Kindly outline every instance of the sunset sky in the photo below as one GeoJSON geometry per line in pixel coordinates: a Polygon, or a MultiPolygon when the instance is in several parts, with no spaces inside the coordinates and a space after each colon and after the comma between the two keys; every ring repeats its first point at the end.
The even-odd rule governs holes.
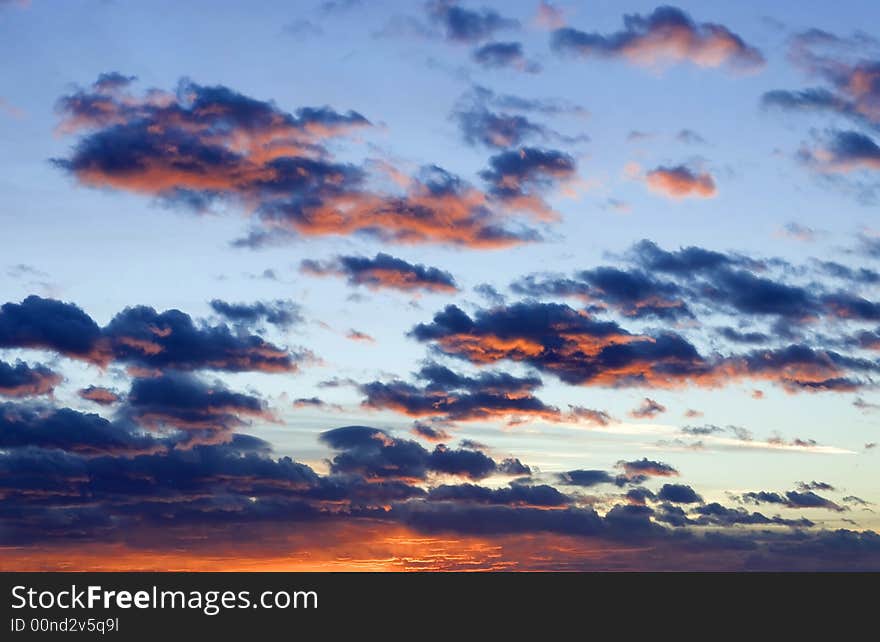
{"type": "Polygon", "coordinates": [[[409,570],[880,569],[880,394],[880,34],[877,2],[603,2],[167,1],[0,1],[0,210],[3,244],[0,269],[0,569],[409,570]]]}

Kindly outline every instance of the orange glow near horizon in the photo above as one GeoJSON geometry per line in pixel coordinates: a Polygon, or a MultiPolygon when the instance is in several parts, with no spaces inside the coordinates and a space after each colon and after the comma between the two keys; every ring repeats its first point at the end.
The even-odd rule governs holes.
{"type": "Polygon", "coordinates": [[[483,537],[448,534],[428,535],[397,525],[371,524],[360,525],[339,524],[333,525],[310,525],[307,532],[278,535],[267,533],[246,543],[226,539],[213,542],[196,538],[166,546],[113,543],[87,543],[38,547],[0,547],[0,571],[160,571],[241,572],[245,571],[298,572],[322,571],[351,572],[567,570],[582,565],[599,568],[634,568],[638,554],[652,549],[610,543],[597,539],[544,534],[510,535],[483,537]]]}

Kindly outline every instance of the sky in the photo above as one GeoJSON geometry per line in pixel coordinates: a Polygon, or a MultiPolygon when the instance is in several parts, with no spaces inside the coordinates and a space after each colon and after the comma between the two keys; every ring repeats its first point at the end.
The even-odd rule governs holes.
{"type": "Polygon", "coordinates": [[[880,34],[864,30],[880,20],[877,3],[635,2],[366,2],[162,2],[0,0],[0,211],[3,238],[0,273],[0,569],[90,570],[765,570],[880,569],[878,442],[880,359],[880,34]]]}

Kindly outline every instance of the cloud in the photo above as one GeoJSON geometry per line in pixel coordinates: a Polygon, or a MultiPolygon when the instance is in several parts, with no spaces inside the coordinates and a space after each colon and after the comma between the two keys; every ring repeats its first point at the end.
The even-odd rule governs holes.
{"type": "MultiPolygon", "coordinates": [[[[323,432],[320,440],[333,451],[329,474],[322,475],[288,457],[274,457],[268,443],[251,436],[232,435],[228,441],[182,449],[151,434],[132,431],[131,425],[73,411],[26,404],[0,407],[0,422],[14,422],[0,431],[0,515],[8,525],[0,537],[4,545],[27,551],[51,542],[60,547],[98,542],[104,551],[136,534],[150,534],[149,555],[182,549],[199,564],[199,542],[234,533],[235,550],[241,552],[240,537],[263,525],[285,537],[292,532],[320,536],[322,522],[337,532],[370,523],[387,536],[389,527],[402,525],[419,534],[453,533],[456,541],[472,533],[491,538],[505,534],[554,534],[593,540],[564,540],[582,561],[584,546],[634,544],[670,555],[695,555],[704,568],[717,568],[719,556],[727,558],[743,550],[763,556],[748,563],[772,568],[801,563],[813,568],[854,564],[863,569],[880,551],[880,539],[870,533],[817,531],[806,518],[784,519],[710,503],[681,509],[642,487],[629,489],[625,504],[612,503],[603,514],[550,484],[518,479],[502,487],[481,486],[472,482],[494,474],[523,475],[531,470],[516,459],[498,462],[476,449],[438,446],[432,450],[379,429],[352,425],[323,432]],[[795,536],[760,528],[771,524],[798,529],[795,536]],[[663,523],[688,531],[673,533],[663,523]],[[654,509],[646,501],[665,501],[654,509]],[[687,548],[675,548],[685,537],[687,548]],[[449,475],[465,479],[450,483],[449,475]]],[[[620,486],[652,474],[664,477],[677,473],[670,465],[645,459],[621,463],[627,478],[599,471],[572,471],[566,474],[586,487],[605,482],[620,486]]],[[[671,484],[659,492],[674,500],[692,498],[688,491],[670,490],[671,484]]],[[[565,569],[565,557],[542,544],[541,555],[551,551],[551,562],[565,569]]],[[[357,559],[361,551],[348,545],[350,559],[357,559]]],[[[631,564],[643,566],[646,559],[636,554],[631,564]]],[[[747,562],[737,557],[730,563],[739,569],[747,562]]],[[[501,543],[488,539],[481,545],[501,543]]]]}
{"type": "Polygon", "coordinates": [[[675,199],[692,198],[711,198],[717,195],[717,189],[713,177],[705,172],[697,172],[683,165],[676,166],[660,166],[647,172],[645,176],[645,181],[650,189],[655,192],[675,199]]]}
{"type": "Polygon", "coordinates": [[[428,451],[416,442],[395,438],[385,431],[363,426],[349,426],[322,432],[320,440],[339,453],[330,461],[331,473],[358,474],[367,479],[425,479],[429,473],[440,473],[476,479],[484,478],[496,471],[497,463],[481,452],[467,449],[450,449],[440,444],[432,451],[428,451]]]}
{"type": "Polygon", "coordinates": [[[522,43],[517,42],[492,42],[479,47],[473,51],[472,58],[476,63],[486,68],[510,68],[521,72],[532,73],[537,73],[541,71],[541,66],[537,63],[527,59],[523,51],[522,43]]]}
{"type": "Polygon", "coordinates": [[[694,489],[687,485],[679,484],[664,484],[657,495],[659,500],[682,504],[702,503],[703,499],[694,489]]]}
{"type": "Polygon", "coordinates": [[[260,321],[286,329],[303,321],[301,307],[297,303],[287,300],[279,300],[268,302],[259,301],[251,304],[243,303],[232,303],[216,299],[210,302],[211,308],[217,313],[224,317],[228,321],[237,325],[249,326],[258,325],[260,321]]]}
{"type": "Polygon", "coordinates": [[[31,366],[21,361],[17,361],[13,364],[0,360],[0,396],[15,397],[35,396],[52,394],[54,390],[63,380],[62,376],[43,365],[31,366]]]}
{"type": "Polygon", "coordinates": [[[243,207],[259,226],[236,245],[255,248],[290,236],[364,235],[399,243],[440,243],[482,248],[505,247],[538,239],[533,230],[511,228],[505,200],[493,203],[487,195],[437,166],[425,167],[418,176],[407,178],[403,194],[373,190],[367,183],[381,179],[358,166],[334,161],[324,142],[370,126],[370,121],[355,111],[340,113],[328,107],[303,107],[290,114],[272,103],[251,98],[224,86],[205,87],[184,79],[174,93],[154,89],[139,97],[118,86],[110,89],[95,86],[75,92],[59,100],[60,132],[80,135],[70,156],[53,162],[85,185],[144,194],[176,206],[203,211],[222,201],[243,207]]]}
{"type": "MultiPolygon", "coordinates": [[[[823,288],[820,283],[812,283],[807,286],[788,283],[781,279],[764,276],[776,263],[784,268],[792,266],[778,260],[760,261],[737,255],[719,253],[695,247],[683,248],[674,252],[664,251],[649,241],[640,241],[630,251],[631,258],[644,269],[668,274],[678,281],[675,285],[683,299],[710,305],[714,312],[732,311],[747,315],[777,315],[798,323],[811,323],[823,316],[835,318],[873,320],[880,311],[875,303],[846,291],[823,288]]],[[[863,281],[872,282],[871,272],[855,271],[836,264],[820,264],[823,272],[832,271],[836,277],[847,281],[853,287],[863,281]]],[[[757,342],[760,337],[722,328],[721,334],[730,340],[742,343],[757,342]]]]}
{"type": "Polygon", "coordinates": [[[633,259],[647,269],[654,270],[678,276],[686,276],[694,272],[706,272],[743,264],[745,260],[727,254],[694,246],[687,247],[672,251],[665,251],[650,240],[645,239],[633,245],[631,252],[633,259]]]}
{"type": "Polygon", "coordinates": [[[600,426],[606,426],[616,421],[608,412],[575,405],[569,405],[570,416],[574,421],[600,426]]]}
{"type": "Polygon", "coordinates": [[[657,495],[645,487],[636,487],[628,490],[625,497],[630,504],[645,506],[648,500],[655,500],[657,495]]]}
{"type": "Polygon", "coordinates": [[[815,230],[807,226],[794,222],[789,222],[782,227],[777,233],[778,236],[792,240],[804,242],[811,242],[815,240],[817,235],[815,230]]]}
{"type": "Polygon", "coordinates": [[[690,129],[685,128],[680,130],[675,137],[676,141],[686,144],[693,145],[706,144],[707,141],[698,133],[690,129]]]}
{"type": "Polygon", "coordinates": [[[471,145],[481,144],[493,148],[502,149],[520,145],[528,140],[538,137],[544,138],[546,128],[522,115],[491,112],[484,107],[475,105],[455,111],[454,115],[457,120],[465,142],[471,145]]]}
{"type": "Polygon", "coordinates": [[[527,97],[512,94],[498,93],[482,85],[475,85],[470,90],[471,98],[476,102],[492,108],[526,113],[541,114],[547,116],[568,116],[583,119],[589,116],[589,111],[583,106],[561,99],[543,97],[539,98],[527,97]]]}
{"type": "Polygon", "coordinates": [[[540,419],[557,422],[567,419],[557,407],[547,405],[532,393],[543,384],[541,379],[533,376],[519,377],[503,372],[484,372],[474,377],[462,375],[436,363],[428,363],[415,375],[425,384],[417,386],[397,379],[389,382],[374,381],[360,385],[359,390],[366,396],[361,405],[374,409],[389,409],[414,417],[432,417],[446,422],[461,421],[488,420],[507,417],[516,422],[532,419],[540,419]]]}
{"type": "Polygon", "coordinates": [[[293,399],[292,406],[297,409],[306,408],[331,409],[340,409],[341,407],[329,404],[325,401],[315,396],[311,397],[305,397],[293,399]]]}
{"type": "MultiPolygon", "coordinates": [[[[838,347],[870,348],[877,343],[868,330],[838,338],[815,333],[820,321],[837,331],[840,322],[876,322],[880,317],[880,304],[849,290],[823,287],[820,281],[792,282],[789,277],[815,273],[816,265],[796,266],[781,259],[755,259],[742,255],[689,247],[669,252],[648,241],[641,241],[621,257],[632,265],[625,269],[607,266],[574,273],[574,278],[556,275],[529,275],[511,285],[511,289],[532,299],[475,310],[473,317],[454,305],[436,313],[432,322],[415,325],[410,336],[440,352],[481,366],[506,361],[521,362],[573,384],[617,387],[678,388],[690,386],[713,388],[748,379],[775,383],[788,392],[851,391],[872,385],[879,364],[861,356],[839,352],[838,347]],[[693,339],[672,331],[651,329],[638,333],[600,315],[610,312],[632,319],[655,317],[688,320],[681,326],[693,339]],[[712,320],[724,315],[756,325],[764,318],[772,326],[746,333],[732,327],[710,328],[701,323],[701,317],[711,315],[712,320]],[[588,304],[582,309],[534,300],[546,296],[576,297],[588,304]],[[729,344],[727,352],[717,349],[704,353],[696,347],[703,341],[716,342],[712,335],[726,339],[729,344]],[[766,346],[742,352],[743,344],[766,346]]],[[[863,273],[837,271],[840,277],[853,276],[848,284],[854,290],[864,277],[863,273]]]]}
{"type": "Polygon", "coordinates": [[[842,512],[848,509],[832,501],[818,495],[811,490],[803,491],[788,491],[783,494],[768,491],[748,492],[741,495],[741,501],[757,504],[761,503],[780,504],[790,508],[822,508],[836,512],[842,512]]]}
{"type": "Polygon", "coordinates": [[[662,462],[642,458],[641,460],[626,461],[622,460],[617,463],[617,466],[623,469],[628,478],[663,477],[678,476],[678,471],[670,465],[662,462]]]}
{"type": "Polygon", "coordinates": [[[110,406],[119,402],[123,399],[120,394],[108,388],[91,385],[77,391],[78,396],[83,399],[102,406],[110,406]]]}
{"type": "Polygon", "coordinates": [[[640,405],[629,413],[631,417],[638,419],[652,418],[659,414],[666,412],[666,407],[650,398],[644,398],[640,405]]]}
{"type": "Polygon", "coordinates": [[[711,68],[724,66],[741,71],[754,71],[764,66],[765,60],[761,52],[724,26],[716,23],[697,23],[685,12],[674,7],[665,6],[656,8],[650,15],[632,14],[623,16],[624,29],[608,35],[590,33],[567,27],[558,29],[552,33],[551,46],[557,53],[587,58],[620,58],[637,65],[654,66],[670,63],[689,62],[698,66],[711,68]]]}
{"type": "Polygon", "coordinates": [[[596,320],[565,305],[522,302],[510,306],[478,311],[473,319],[455,306],[449,306],[435,315],[432,323],[416,325],[410,335],[422,342],[433,342],[438,351],[482,365],[508,360],[524,362],[540,370],[552,373],[567,383],[585,385],[671,387],[713,376],[713,367],[691,345],[678,335],[666,333],[651,337],[631,334],[613,322],[596,320]]]}
{"type": "Polygon", "coordinates": [[[598,309],[609,307],[625,317],[636,318],[656,317],[662,319],[688,318],[694,316],[683,299],[683,290],[676,284],[656,278],[640,270],[625,270],[604,266],[598,268],[576,272],[573,278],[531,275],[522,278],[511,285],[511,290],[520,294],[539,297],[549,295],[578,298],[598,309]]]}
{"type": "Polygon", "coordinates": [[[409,292],[423,291],[434,293],[451,293],[459,290],[454,278],[449,272],[421,264],[413,264],[385,253],[379,253],[373,258],[357,256],[339,256],[328,262],[321,262],[307,259],[301,262],[300,271],[306,274],[317,276],[333,275],[345,277],[350,286],[364,286],[372,290],[388,289],[409,292]]]}
{"type": "Polygon", "coordinates": [[[812,87],[800,90],[775,90],[765,93],[762,98],[762,105],[790,111],[833,113],[863,125],[875,128],[880,124],[880,61],[874,58],[860,58],[853,56],[853,52],[864,51],[866,43],[863,37],[843,38],[819,29],[812,29],[795,35],[790,41],[789,59],[809,77],[818,79],[826,83],[826,87],[812,87]]]}
{"type": "Polygon", "coordinates": [[[591,470],[580,469],[564,472],[559,475],[561,483],[571,485],[583,487],[590,487],[603,484],[613,484],[619,486],[623,485],[629,481],[626,477],[619,475],[615,475],[603,470],[591,470]]]}
{"type": "Polygon", "coordinates": [[[777,516],[769,517],[757,512],[750,513],[744,509],[725,507],[716,502],[706,504],[693,508],[701,516],[695,523],[705,525],[727,526],[742,525],[778,525],[796,528],[808,528],[815,524],[806,518],[792,519],[787,519],[777,516]]]}
{"type": "Polygon", "coordinates": [[[480,145],[496,149],[505,149],[519,147],[532,140],[552,141],[563,144],[575,144],[589,141],[586,134],[566,135],[530,118],[532,114],[547,116],[575,116],[583,118],[587,112],[581,107],[555,100],[535,100],[507,94],[498,94],[482,86],[474,86],[457,101],[452,114],[466,143],[473,146],[480,145]]]}
{"type": "MultiPolygon", "coordinates": [[[[40,404],[0,403],[0,449],[36,448],[58,450],[90,456],[114,454],[125,455],[153,452],[166,448],[170,443],[145,433],[131,422],[112,422],[96,414],[86,414],[67,408],[55,408],[40,404]]],[[[52,462],[49,457],[42,463],[42,474],[51,479],[52,462]]],[[[16,450],[10,450],[9,459],[16,450]]],[[[22,483],[28,478],[23,475],[22,483]]]]}
{"type": "Polygon", "coordinates": [[[139,368],[154,369],[172,368],[182,370],[207,369],[234,371],[290,372],[296,370],[303,356],[292,353],[265,341],[257,335],[233,332],[225,325],[196,324],[190,316],[177,310],[160,312],[145,306],[130,307],[119,313],[103,328],[76,305],[31,295],[20,303],[6,303],[0,306],[0,347],[50,350],[65,356],[103,366],[116,362],[139,368]]]}
{"type": "Polygon", "coordinates": [[[862,170],[871,172],[880,170],[880,146],[870,137],[859,132],[834,130],[830,133],[827,141],[823,146],[812,149],[807,147],[800,149],[799,158],[811,167],[820,172],[833,174],[840,173],[848,173],[862,170]]]}
{"type": "Polygon", "coordinates": [[[453,42],[466,43],[476,43],[490,38],[499,30],[510,29],[518,27],[518,22],[503,16],[493,9],[484,8],[477,10],[464,8],[453,0],[431,0],[427,5],[427,9],[430,19],[441,28],[446,39],[453,42]]]}
{"type": "Polygon", "coordinates": [[[346,338],[353,341],[367,343],[375,343],[376,339],[372,336],[368,334],[354,329],[350,329],[346,334],[346,338]]]}
{"type": "Polygon", "coordinates": [[[417,420],[413,422],[413,426],[411,431],[413,435],[417,436],[430,442],[442,442],[450,440],[451,436],[447,431],[442,428],[417,420]]]}
{"type": "Polygon", "coordinates": [[[158,377],[135,379],[132,383],[124,413],[139,425],[154,431],[181,431],[186,435],[185,444],[229,442],[233,431],[247,425],[250,419],[273,421],[274,417],[263,400],[255,396],[231,391],[219,382],[209,383],[190,374],[178,373],[166,373],[158,377]]]}
{"type": "Polygon", "coordinates": [[[797,490],[802,491],[818,490],[825,491],[835,491],[836,489],[834,486],[826,482],[816,481],[815,480],[810,482],[797,482],[797,490]]]}
{"type": "Polygon", "coordinates": [[[766,334],[759,332],[752,331],[748,332],[742,332],[733,327],[723,327],[718,329],[718,333],[727,340],[731,342],[745,344],[762,344],[770,341],[770,337],[766,334]]]}
{"type": "Polygon", "coordinates": [[[458,485],[442,485],[431,489],[427,496],[428,501],[447,502],[465,502],[473,504],[489,504],[531,507],[558,507],[570,504],[571,500],[552,486],[546,485],[537,485],[533,486],[511,483],[508,487],[493,489],[471,484],[460,484],[458,485]]]}
{"type": "Polygon", "coordinates": [[[532,211],[539,220],[552,221],[558,217],[542,199],[541,194],[560,184],[573,179],[576,173],[576,163],[573,157],[561,151],[524,147],[516,150],[505,151],[489,158],[489,168],[480,172],[480,176],[490,185],[489,193],[512,209],[532,211]]]}

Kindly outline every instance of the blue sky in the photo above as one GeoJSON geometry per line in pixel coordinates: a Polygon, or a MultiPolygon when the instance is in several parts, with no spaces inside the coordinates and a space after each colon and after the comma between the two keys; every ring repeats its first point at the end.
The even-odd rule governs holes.
{"type": "MultiPolygon", "coordinates": [[[[117,352],[104,361],[65,349],[49,330],[15,329],[17,306],[0,319],[0,362],[42,364],[59,378],[38,395],[8,385],[5,406],[48,413],[63,407],[165,441],[178,451],[229,445],[233,431],[266,440],[272,462],[286,455],[329,479],[344,473],[340,446],[321,433],[355,424],[436,448],[413,430],[415,420],[435,426],[449,447],[469,450],[468,440],[486,444],[493,459],[517,458],[532,469],[526,482],[497,473],[481,478],[486,488],[549,484],[571,494],[564,506],[606,515],[639,483],[657,493],[666,476],[586,488],[566,486],[564,475],[573,470],[623,470],[619,462],[647,459],[675,467],[675,480],[701,493],[701,507],[715,502],[789,520],[809,518],[811,533],[876,531],[877,475],[877,351],[865,337],[878,331],[877,192],[880,163],[880,44],[867,29],[880,18],[876,2],[679,3],[674,10],[646,2],[493,3],[329,2],[51,2],[0,3],[0,46],[5,72],[0,94],[0,206],[4,242],[0,273],[4,303],[19,306],[31,295],[80,309],[102,328],[131,305],[182,311],[201,329],[223,326],[243,343],[256,336],[291,355],[297,366],[284,371],[190,362],[117,352]],[[509,346],[485,361],[461,347],[467,333],[441,331],[437,315],[452,304],[473,321],[520,305],[529,306],[511,332],[531,340],[527,325],[558,304],[573,318],[615,324],[627,341],[653,343],[672,332],[700,355],[698,366],[679,354],[645,364],[640,375],[621,375],[589,354],[547,356],[567,336],[542,329],[543,353],[525,357],[509,346]],[[527,393],[557,414],[498,412],[451,417],[375,399],[370,403],[369,383],[407,384],[447,402],[463,394],[494,394],[485,384],[433,388],[413,375],[430,362],[475,380],[492,371],[541,381],[527,393]],[[134,380],[179,376],[250,397],[260,413],[238,405],[225,425],[187,442],[195,428],[167,409],[138,415],[134,380]],[[394,235],[418,228],[419,207],[436,197],[434,217],[475,198],[515,237],[501,247],[480,247],[461,222],[442,224],[415,240],[394,235]],[[425,280],[396,288],[388,271],[360,284],[339,257],[373,258],[380,253],[447,275],[456,286],[444,290],[425,280]],[[283,158],[310,163],[300,175],[340,172],[313,192],[267,186],[258,155],[281,143],[298,147],[283,158]],[[672,254],[691,247],[721,254],[729,268],[668,273],[636,250],[643,239],[672,254]],[[283,132],[191,108],[200,99],[220,110],[241,107],[285,123],[283,132]],[[378,227],[317,226],[309,198],[345,222],[351,208],[364,207],[378,227]],[[484,115],[519,119],[514,139],[489,146],[472,136],[489,135],[484,115]],[[834,507],[753,500],[747,492],[815,493],[834,507]],[[189,157],[179,151],[190,142],[235,156],[234,161],[189,157]],[[79,394],[89,385],[117,391],[118,402],[100,406],[79,394]],[[295,319],[278,325],[253,310],[278,301],[295,319]],[[165,187],[144,168],[180,166],[193,164],[165,187]],[[246,322],[219,312],[214,300],[250,306],[246,322]],[[569,406],[604,412],[605,426],[573,417],[569,406]],[[581,272],[618,269],[615,282],[600,287],[581,272]],[[480,49],[499,43],[510,46],[490,64],[480,62],[480,49]],[[111,117],[83,108],[82,98],[113,103],[111,117]],[[624,292],[623,273],[643,279],[650,291],[624,292]],[[799,91],[819,87],[837,102],[819,104],[799,91]],[[748,342],[732,340],[721,328],[762,335],[748,342]],[[647,398],[658,407],[640,418],[632,414],[647,398]],[[262,148],[242,153],[239,134],[262,148]],[[416,336],[418,323],[433,327],[431,338],[416,336]],[[180,126],[167,106],[193,119],[180,126]],[[265,242],[242,248],[249,234],[265,242]],[[226,180],[223,162],[238,164],[226,180]],[[324,106],[315,117],[298,109],[324,106]],[[792,346],[811,353],[794,359],[792,346]],[[488,283],[502,298],[486,297],[488,283]],[[373,339],[355,342],[352,330],[373,339]]],[[[670,500],[647,503],[652,526],[673,530],[670,500]]],[[[416,485],[420,493],[453,481],[430,470],[416,485]]],[[[106,331],[106,340],[131,346],[132,336],[106,331]]],[[[505,331],[486,322],[485,346],[505,331]]],[[[9,459],[21,446],[0,444],[9,459]]],[[[800,526],[774,525],[784,536],[800,526]]]]}

